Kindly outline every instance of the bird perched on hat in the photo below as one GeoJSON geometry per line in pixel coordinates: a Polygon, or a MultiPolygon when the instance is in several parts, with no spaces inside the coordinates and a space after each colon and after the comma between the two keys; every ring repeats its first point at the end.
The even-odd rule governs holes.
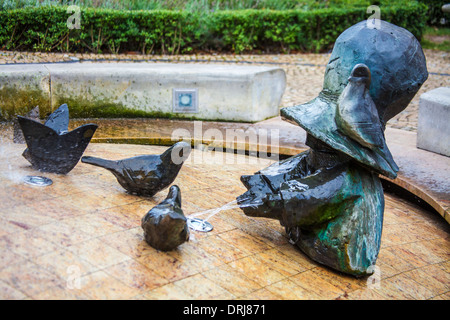
{"type": "Polygon", "coordinates": [[[364,64],[357,64],[353,69],[349,78],[347,85],[338,99],[335,120],[339,130],[344,134],[358,142],[363,146],[372,150],[383,147],[383,140],[384,138],[382,126],[380,122],[377,109],[369,93],[371,78],[371,74],[369,68],[364,64]]]}

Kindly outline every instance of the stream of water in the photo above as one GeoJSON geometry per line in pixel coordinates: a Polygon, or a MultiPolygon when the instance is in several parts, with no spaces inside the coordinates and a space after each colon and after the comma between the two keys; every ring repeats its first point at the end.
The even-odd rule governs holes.
{"type": "Polygon", "coordinates": [[[211,231],[214,227],[207,221],[211,218],[220,212],[237,208],[241,208],[255,205],[262,204],[262,201],[258,199],[258,200],[253,199],[250,201],[245,201],[242,203],[238,204],[236,199],[228,203],[227,203],[220,207],[210,209],[194,213],[187,216],[188,224],[190,228],[196,231],[207,232],[211,231]],[[197,217],[207,215],[204,219],[197,218],[197,217]]]}

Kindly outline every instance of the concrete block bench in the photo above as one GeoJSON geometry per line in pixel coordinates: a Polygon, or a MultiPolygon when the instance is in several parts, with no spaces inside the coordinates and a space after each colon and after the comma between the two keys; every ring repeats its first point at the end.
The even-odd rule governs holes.
{"type": "MultiPolygon", "coordinates": [[[[233,121],[256,122],[278,115],[279,106],[286,84],[286,77],[283,69],[276,67],[196,64],[142,63],[87,63],[47,64],[42,66],[47,70],[50,81],[51,110],[53,110],[63,103],[67,103],[72,117],[154,117],[233,121]]],[[[32,73],[36,66],[28,65],[9,66],[9,70],[16,68],[26,72],[28,67],[32,73]]]]}
{"type": "Polygon", "coordinates": [[[426,150],[448,156],[450,156],[450,87],[442,87],[426,92],[420,96],[419,105],[418,124],[417,143],[417,147],[426,150]]]}
{"type": "Polygon", "coordinates": [[[17,115],[22,115],[26,113],[36,106],[39,106],[42,114],[50,112],[50,81],[49,72],[44,65],[36,64],[32,65],[0,65],[0,119],[13,119],[17,115]]]}

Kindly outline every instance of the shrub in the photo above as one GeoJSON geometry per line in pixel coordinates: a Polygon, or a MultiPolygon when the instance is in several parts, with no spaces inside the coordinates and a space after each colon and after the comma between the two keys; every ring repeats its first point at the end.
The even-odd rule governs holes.
{"type": "MultiPolygon", "coordinates": [[[[209,44],[213,50],[222,50],[234,52],[240,52],[248,50],[273,51],[284,51],[297,50],[311,52],[327,51],[331,49],[337,37],[345,30],[357,22],[367,19],[366,9],[357,8],[347,9],[340,8],[336,9],[320,9],[311,11],[295,10],[276,11],[264,10],[220,11],[211,16],[211,31],[213,36],[217,41],[209,44]]],[[[426,6],[422,5],[400,7],[388,7],[382,9],[382,19],[393,23],[407,29],[420,39],[424,30],[426,18],[426,6]]]]}
{"type": "MultiPolygon", "coordinates": [[[[366,8],[328,8],[309,11],[299,10],[222,10],[204,13],[188,11],[160,10],[148,10],[124,11],[108,9],[88,8],[81,8],[81,20],[80,29],[68,29],[66,22],[71,13],[67,13],[67,7],[57,6],[43,6],[38,8],[29,7],[21,9],[0,11],[0,48],[9,50],[32,51],[87,52],[101,53],[110,52],[138,51],[145,53],[177,54],[200,50],[212,50],[238,53],[254,50],[266,52],[298,50],[319,52],[330,50],[338,35],[352,25],[367,18],[366,8]]],[[[410,30],[420,40],[425,25],[427,8],[424,4],[414,4],[399,7],[391,6],[381,8],[381,18],[410,30]]]]}
{"type": "Polygon", "coordinates": [[[450,2],[447,0],[418,0],[421,2],[427,5],[428,6],[427,19],[427,24],[432,25],[436,25],[440,26],[442,25],[441,20],[444,19],[444,25],[448,26],[449,25],[450,15],[449,13],[445,13],[442,11],[442,7],[444,4],[448,4],[450,2]]]}
{"type": "Polygon", "coordinates": [[[192,25],[187,12],[161,10],[155,11],[124,11],[105,9],[81,9],[81,29],[68,29],[67,20],[70,15],[65,7],[48,6],[36,8],[28,8],[6,11],[0,11],[0,47],[9,50],[16,50],[78,52],[93,52],[97,53],[108,52],[116,53],[122,51],[135,51],[148,52],[153,50],[163,53],[175,54],[180,52],[181,48],[185,48],[190,39],[188,35],[193,33],[192,25]]]}

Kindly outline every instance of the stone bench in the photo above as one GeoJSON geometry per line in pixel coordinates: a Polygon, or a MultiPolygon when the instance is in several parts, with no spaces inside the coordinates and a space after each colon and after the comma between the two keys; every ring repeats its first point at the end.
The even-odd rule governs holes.
{"type": "Polygon", "coordinates": [[[50,106],[51,102],[50,97],[50,79],[49,72],[44,65],[37,64],[31,65],[0,65],[0,120],[11,120],[17,115],[23,115],[38,105],[42,116],[51,111],[50,106]]]}
{"type": "Polygon", "coordinates": [[[254,122],[260,121],[278,115],[280,102],[286,85],[286,77],[283,69],[275,67],[197,64],[140,63],[66,63],[35,65],[9,65],[0,67],[0,106],[3,115],[18,114],[24,107],[28,110],[39,103],[41,110],[53,110],[63,103],[67,103],[72,117],[155,117],[254,122]],[[41,92],[39,99],[28,94],[27,90],[34,93],[41,92]],[[14,95],[22,96],[19,101],[14,95]]]}
{"type": "Polygon", "coordinates": [[[426,92],[420,96],[419,105],[417,143],[417,147],[426,150],[448,156],[450,156],[450,87],[442,87],[426,92]]]}

